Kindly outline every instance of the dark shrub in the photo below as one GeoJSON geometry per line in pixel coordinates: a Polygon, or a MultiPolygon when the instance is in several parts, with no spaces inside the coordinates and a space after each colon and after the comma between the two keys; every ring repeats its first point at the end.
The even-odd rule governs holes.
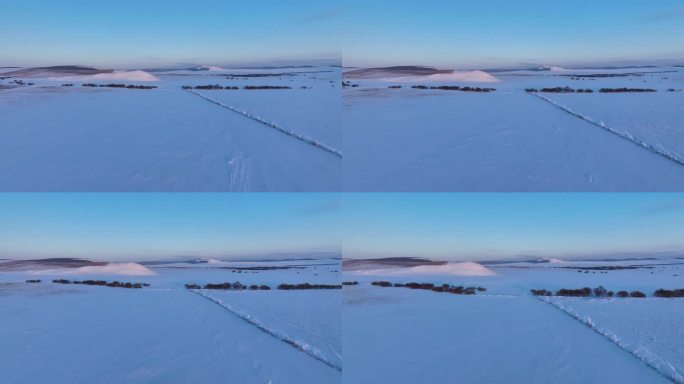
{"type": "Polygon", "coordinates": [[[31,280],[26,280],[26,283],[39,283],[42,281],[39,279],[29,279],[31,280]]]}
{"type": "Polygon", "coordinates": [[[341,285],[349,285],[347,286],[354,285],[358,285],[358,282],[356,281],[346,281],[341,283],[343,284],[341,285]]]}
{"type": "Polygon", "coordinates": [[[63,87],[73,87],[73,84],[62,84],[63,87]]]}
{"type": "Polygon", "coordinates": [[[391,287],[392,285],[392,283],[385,281],[375,281],[371,283],[371,285],[383,287],[391,287]]]}
{"type": "Polygon", "coordinates": [[[319,289],[341,289],[343,285],[314,284],[304,283],[302,284],[280,284],[277,288],[280,290],[298,290],[319,289]]]}
{"type": "Polygon", "coordinates": [[[400,89],[403,87],[401,86],[393,85],[395,86],[390,86],[387,88],[392,89],[400,89]]]}
{"type": "Polygon", "coordinates": [[[53,283],[64,284],[71,284],[71,281],[64,279],[56,279],[52,281],[53,283]]]}
{"type": "Polygon", "coordinates": [[[684,297],[684,289],[667,290],[663,289],[659,289],[654,292],[654,296],[656,297],[667,298],[675,298],[684,297]]]}
{"type": "Polygon", "coordinates": [[[592,291],[591,288],[586,287],[579,289],[561,289],[555,293],[558,296],[582,297],[587,297],[591,295],[592,291]]]}
{"type": "Polygon", "coordinates": [[[524,90],[528,93],[537,93],[538,91],[538,89],[534,88],[527,88],[524,90]]]}
{"type": "Polygon", "coordinates": [[[651,92],[658,92],[654,89],[642,88],[626,88],[622,87],[624,88],[601,88],[598,92],[605,93],[620,93],[651,92]]]}
{"type": "Polygon", "coordinates": [[[265,285],[260,285],[259,288],[261,290],[270,290],[271,288],[269,286],[265,285]]]}
{"type": "Polygon", "coordinates": [[[201,289],[201,286],[200,286],[196,284],[185,284],[185,288],[188,289],[201,289]]]}
{"type": "Polygon", "coordinates": [[[552,292],[544,289],[531,289],[531,293],[535,296],[552,296],[553,294],[552,292]]]}
{"type": "Polygon", "coordinates": [[[291,89],[291,87],[287,86],[250,86],[248,85],[243,87],[243,89],[248,90],[276,90],[287,89],[291,89]]]}
{"type": "Polygon", "coordinates": [[[629,292],[622,290],[623,291],[618,291],[616,295],[619,297],[626,298],[624,297],[629,297],[629,292]]]}
{"type": "Polygon", "coordinates": [[[414,89],[429,89],[429,87],[422,85],[415,85],[410,88],[414,89]]]}
{"type": "Polygon", "coordinates": [[[646,296],[643,292],[637,291],[634,291],[630,292],[630,297],[637,298],[645,298],[646,296]]]}
{"type": "Polygon", "coordinates": [[[604,297],[608,295],[608,291],[602,286],[600,286],[593,289],[593,291],[594,295],[598,297],[604,297]]]}

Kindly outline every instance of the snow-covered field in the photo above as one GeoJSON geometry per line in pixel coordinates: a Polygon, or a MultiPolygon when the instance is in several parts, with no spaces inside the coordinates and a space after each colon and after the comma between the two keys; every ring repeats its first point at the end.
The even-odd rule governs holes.
{"type": "Polygon", "coordinates": [[[51,382],[56,383],[158,383],[181,382],[208,383],[341,383],[340,290],[281,291],[275,288],[282,283],[339,284],[340,259],[272,261],[239,263],[240,262],[151,264],[141,266],[136,264],[59,268],[42,266],[13,268],[0,269],[0,369],[4,382],[13,383],[51,382]],[[149,287],[134,289],[76,284],[54,284],[51,279],[96,279],[148,283],[149,287]],[[271,290],[227,291],[185,288],[185,284],[236,282],[247,284],[270,285],[271,290]],[[275,267],[287,269],[231,269],[253,267],[275,267]],[[30,279],[41,279],[41,283],[25,283],[30,279]]]}
{"type": "Polygon", "coordinates": [[[568,70],[556,68],[545,71],[464,72],[453,75],[406,76],[400,77],[378,73],[375,77],[345,78],[349,85],[343,91],[344,188],[351,191],[664,191],[682,190],[684,182],[684,68],[679,67],[568,70]],[[413,85],[486,87],[497,89],[488,93],[451,91],[428,89],[411,89],[413,85]],[[594,93],[527,93],[526,88],[565,87],[576,89],[592,89],[594,93]],[[599,93],[600,88],[655,88],[655,93],[599,93]]]}
{"type": "Polygon", "coordinates": [[[378,382],[411,383],[421,382],[442,383],[464,382],[473,383],[653,383],[684,382],[684,339],[683,328],[684,298],[668,299],[653,297],[655,289],[684,288],[684,259],[624,261],[531,263],[523,262],[485,265],[477,268],[471,263],[425,266],[415,275],[403,268],[353,268],[344,270],[343,281],[357,281],[360,285],[344,286],[343,331],[344,381],[350,383],[373,383],[378,382]],[[601,285],[610,290],[640,290],[647,294],[647,298],[614,298],[534,297],[529,289],[549,289],[596,287],[601,285]],[[488,290],[472,295],[461,295],[398,287],[380,287],[369,284],[374,281],[388,281],[394,283],[420,282],[483,287],[488,290]],[[491,271],[488,275],[473,276],[473,269],[491,271]],[[613,267],[609,269],[586,269],[596,267],[613,267]],[[631,269],[621,269],[626,266],[639,266],[631,269]]]}
{"type": "Polygon", "coordinates": [[[150,72],[138,71],[65,76],[59,73],[33,72],[0,81],[0,191],[340,191],[342,182],[339,116],[339,67],[273,69],[150,72]],[[157,89],[125,89],[81,86],[89,83],[155,86],[157,89]],[[217,85],[241,88],[236,90],[182,90],[183,86],[217,85]],[[264,90],[244,90],[243,86],[286,86],[292,89],[264,90]],[[25,82],[22,86],[12,85],[15,80],[25,82]]]}

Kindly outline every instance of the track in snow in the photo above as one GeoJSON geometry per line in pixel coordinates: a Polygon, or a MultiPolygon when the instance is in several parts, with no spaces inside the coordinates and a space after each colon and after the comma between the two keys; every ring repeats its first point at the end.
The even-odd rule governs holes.
{"type": "Polygon", "coordinates": [[[684,166],[684,160],[680,158],[676,155],[655,147],[648,143],[639,140],[630,134],[628,133],[617,130],[608,126],[602,122],[596,122],[591,117],[583,115],[544,96],[534,93],[529,92],[527,93],[538,98],[567,113],[583,120],[593,125],[603,129],[621,138],[639,146],[653,153],[663,157],[679,165],[684,166]]]}
{"type": "Polygon", "coordinates": [[[237,311],[229,305],[223,303],[222,301],[209,296],[203,293],[199,290],[189,290],[192,292],[210,301],[244,321],[256,327],[267,334],[291,346],[315,359],[336,370],[342,372],[342,368],[329,361],[317,351],[312,349],[308,345],[289,337],[289,336],[280,334],[269,328],[254,318],[246,314],[237,311]]]}
{"type": "Polygon", "coordinates": [[[673,383],[678,384],[684,384],[684,378],[671,364],[654,354],[645,354],[641,353],[637,350],[628,349],[619,339],[617,335],[600,328],[589,319],[581,316],[573,311],[567,309],[561,305],[549,300],[542,298],[536,298],[539,300],[554,307],[566,315],[586,326],[596,333],[606,338],[620,349],[628,353],[633,357],[673,383]],[[660,367],[653,362],[658,361],[663,365],[670,368],[668,371],[663,371],[660,367]]]}
{"type": "Polygon", "coordinates": [[[200,93],[190,89],[190,92],[212,103],[256,121],[269,127],[277,130],[285,134],[315,147],[321,149],[338,157],[342,157],[341,151],[337,149],[295,132],[284,128],[274,123],[252,114],[246,111],[241,110],[229,105],[224,104],[200,93]]]}

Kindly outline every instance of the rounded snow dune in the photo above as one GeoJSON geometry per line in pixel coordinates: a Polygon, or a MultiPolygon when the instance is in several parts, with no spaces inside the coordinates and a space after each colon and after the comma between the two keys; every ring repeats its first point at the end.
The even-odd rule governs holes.
{"type": "Polygon", "coordinates": [[[383,78],[383,81],[388,82],[462,82],[485,83],[490,83],[499,82],[499,79],[492,75],[486,72],[478,70],[468,71],[461,71],[455,70],[450,73],[439,73],[423,76],[403,76],[399,77],[383,78]]]}
{"type": "Polygon", "coordinates": [[[156,273],[150,269],[138,263],[132,262],[123,262],[121,263],[108,263],[105,265],[94,265],[75,268],[53,269],[46,270],[35,272],[37,274],[44,274],[51,275],[55,274],[74,275],[116,275],[139,276],[144,276],[155,275],[156,273]]]}
{"type": "Polygon", "coordinates": [[[392,276],[407,275],[439,275],[462,276],[492,276],[497,274],[494,271],[476,262],[454,262],[438,265],[423,265],[405,268],[382,268],[378,269],[353,271],[353,273],[365,275],[388,275],[392,276]]]}
{"type": "Polygon", "coordinates": [[[92,75],[60,76],[62,77],[51,77],[50,80],[61,81],[75,80],[84,81],[92,80],[93,81],[124,81],[147,82],[156,82],[161,80],[147,71],[137,70],[132,71],[116,71],[109,73],[100,73],[92,75]]]}

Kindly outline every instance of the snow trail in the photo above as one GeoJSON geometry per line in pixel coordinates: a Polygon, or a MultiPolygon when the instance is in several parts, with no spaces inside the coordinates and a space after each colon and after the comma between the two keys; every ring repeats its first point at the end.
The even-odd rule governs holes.
{"type": "Polygon", "coordinates": [[[256,121],[267,126],[275,129],[287,135],[325,151],[341,158],[342,156],[341,151],[338,149],[327,145],[293,131],[284,128],[273,122],[268,121],[260,117],[232,106],[224,104],[218,101],[191,89],[190,92],[212,103],[256,121]]]}
{"type": "Polygon", "coordinates": [[[336,370],[342,372],[342,368],[331,362],[315,348],[307,344],[294,339],[286,335],[280,334],[272,329],[269,328],[258,320],[247,314],[238,311],[231,306],[222,302],[222,301],[205,294],[199,290],[188,290],[218,305],[242,320],[256,327],[260,330],[277,339],[291,346],[315,359],[336,370]]]}
{"type": "Polygon", "coordinates": [[[545,298],[537,297],[537,299],[556,308],[566,315],[586,326],[596,333],[606,338],[620,349],[626,352],[636,359],[643,363],[663,377],[676,384],[684,384],[684,376],[678,372],[674,366],[657,355],[643,348],[631,349],[621,341],[617,335],[609,330],[599,327],[588,317],[584,317],[574,311],[565,307],[561,304],[545,298]]]}
{"type": "Polygon", "coordinates": [[[529,92],[527,93],[538,98],[567,113],[605,130],[621,138],[639,146],[653,153],[663,157],[677,164],[684,166],[684,159],[679,158],[678,156],[669,152],[658,148],[646,142],[640,140],[629,133],[625,132],[609,127],[605,123],[596,121],[590,117],[577,112],[546,97],[535,93],[529,92]]]}

